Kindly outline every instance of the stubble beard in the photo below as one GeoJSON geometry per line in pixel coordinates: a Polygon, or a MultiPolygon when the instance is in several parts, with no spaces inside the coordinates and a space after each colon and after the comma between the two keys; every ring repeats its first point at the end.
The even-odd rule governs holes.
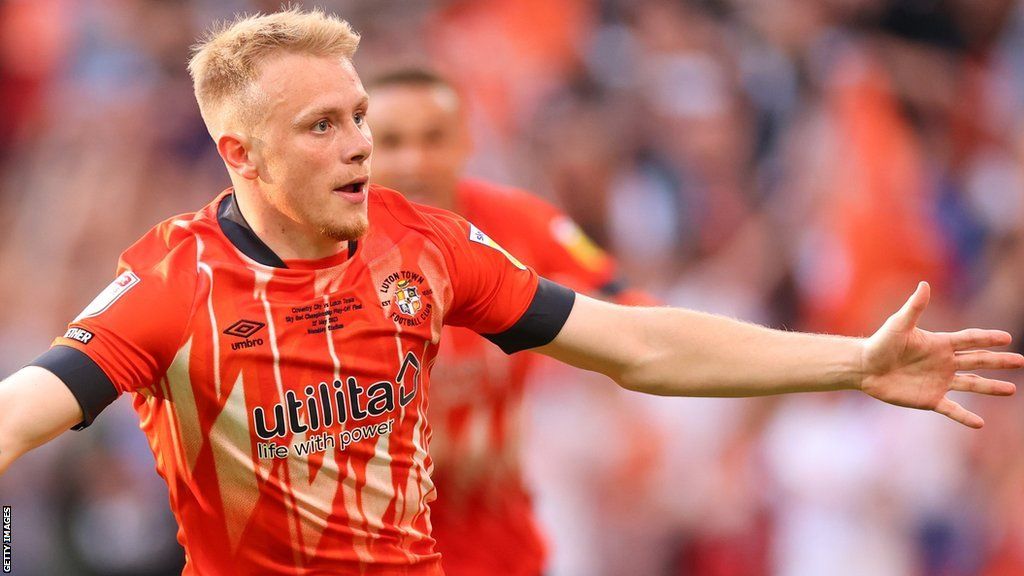
{"type": "Polygon", "coordinates": [[[339,242],[356,240],[365,235],[369,227],[368,219],[366,213],[360,213],[347,222],[343,223],[325,223],[321,228],[321,234],[335,241],[339,242]]]}

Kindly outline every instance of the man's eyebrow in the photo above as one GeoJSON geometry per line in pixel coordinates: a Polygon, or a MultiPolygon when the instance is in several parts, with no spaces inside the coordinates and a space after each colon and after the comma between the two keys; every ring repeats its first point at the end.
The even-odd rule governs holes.
{"type": "Polygon", "coordinates": [[[339,109],[333,106],[322,106],[301,112],[296,116],[293,122],[293,125],[297,126],[303,123],[308,119],[315,117],[320,117],[338,115],[339,109]]]}
{"type": "MultiPolygon", "coordinates": [[[[338,116],[342,115],[341,109],[335,106],[322,106],[301,112],[294,118],[293,125],[298,126],[305,122],[309,118],[315,117],[338,116]]],[[[367,107],[369,102],[368,96],[364,93],[354,107],[357,109],[367,107]]]]}

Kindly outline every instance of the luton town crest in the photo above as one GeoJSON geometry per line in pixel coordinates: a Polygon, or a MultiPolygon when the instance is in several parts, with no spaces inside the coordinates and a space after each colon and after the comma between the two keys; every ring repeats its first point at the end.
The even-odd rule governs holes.
{"type": "Polygon", "coordinates": [[[382,309],[389,310],[388,314],[393,321],[402,326],[415,326],[420,324],[428,318],[432,310],[431,297],[433,292],[423,275],[415,271],[401,270],[392,273],[385,277],[379,288],[382,309]]]}
{"type": "Polygon", "coordinates": [[[410,285],[410,281],[404,279],[397,282],[397,290],[395,298],[397,306],[402,313],[408,316],[414,316],[422,307],[421,299],[418,293],[418,286],[410,285]]]}

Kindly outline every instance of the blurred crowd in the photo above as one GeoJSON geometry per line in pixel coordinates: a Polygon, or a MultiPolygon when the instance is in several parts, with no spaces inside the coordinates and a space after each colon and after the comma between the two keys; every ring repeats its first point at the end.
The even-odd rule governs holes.
{"type": "MultiPolygon", "coordinates": [[[[410,63],[428,64],[452,78],[470,105],[475,148],[469,174],[532,190],[561,206],[601,245],[614,252],[628,281],[668,302],[790,329],[861,335],[870,334],[925,278],[934,288],[923,326],[937,331],[968,325],[1006,329],[1024,342],[1024,10],[1014,0],[350,0],[313,2],[350,20],[363,37],[355,64],[364,77],[410,63]]],[[[1024,574],[1024,411],[1019,399],[963,398],[988,424],[976,433],[934,414],[901,410],[846,393],[751,400],[649,398],[622,391],[605,380],[547,363],[537,374],[525,405],[524,450],[540,519],[552,548],[550,575],[1006,576],[1024,574]]],[[[0,0],[0,375],[31,361],[110,280],[120,251],[162,218],[197,209],[230,183],[194,104],[185,65],[189,46],[211,23],[238,12],[273,11],[277,0],[0,0]]],[[[121,399],[85,432],[70,433],[23,458],[0,481],[0,503],[13,505],[17,574],[159,575],[180,573],[182,562],[164,486],[129,403],[121,399]]]]}

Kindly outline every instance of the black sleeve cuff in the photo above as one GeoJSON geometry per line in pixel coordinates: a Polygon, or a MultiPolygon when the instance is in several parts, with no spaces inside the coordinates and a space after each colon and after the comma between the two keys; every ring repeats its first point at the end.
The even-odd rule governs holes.
{"type": "Polygon", "coordinates": [[[551,342],[558,334],[565,323],[573,307],[576,295],[574,291],[541,277],[535,294],[528,308],[514,325],[499,334],[482,335],[498,346],[507,354],[545,345],[551,342]]]}
{"type": "Polygon", "coordinates": [[[113,384],[100,367],[86,354],[72,347],[56,345],[32,361],[29,365],[41,367],[53,373],[66,384],[82,408],[84,419],[71,430],[80,430],[88,427],[102,410],[117,398],[118,394],[113,384]]]}

